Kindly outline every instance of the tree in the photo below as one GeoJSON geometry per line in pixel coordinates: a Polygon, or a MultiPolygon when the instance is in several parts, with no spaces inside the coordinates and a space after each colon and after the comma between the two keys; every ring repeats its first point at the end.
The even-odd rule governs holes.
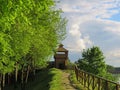
{"type": "Polygon", "coordinates": [[[110,72],[115,70],[115,67],[111,65],[107,65],[107,71],[110,72]]]}
{"type": "MultiPolygon", "coordinates": [[[[57,9],[55,9],[55,1],[53,0],[0,0],[0,47],[0,83],[1,81],[1,80],[4,80],[5,74],[13,72],[14,70],[18,71],[18,67],[21,67],[19,68],[22,72],[23,71],[22,69],[28,68],[34,64],[36,65],[34,66],[41,67],[46,66],[46,63],[49,58],[53,53],[54,52],[52,52],[57,45],[63,38],[65,34],[65,31],[66,19],[62,18],[61,15],[61,10],[57,9]],[[3,77],[3,79],[2,79],[1,78],[3,77]]],[[[5,85],[3,84],[2,84],[3,86],[5,85]]]]}
{"type": "Polygon", "coordinates": [[[106,74],[106,65],[104,59],[105,58],[102,52],[99,47],[95,46],[91,47],[93,48],[88,48],[87,50],[83,50],[82,55],[82,59],[79,59],[77,62],[78,67],[81,69],[94,74],[97,75],[101,76],[105,76],[106,74]]]}

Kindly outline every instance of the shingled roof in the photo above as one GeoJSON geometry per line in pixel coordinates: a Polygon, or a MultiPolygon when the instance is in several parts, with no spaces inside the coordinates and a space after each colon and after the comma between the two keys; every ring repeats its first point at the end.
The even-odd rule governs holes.
{"type": "Polygon", "coordinates": [[[62,52],[63,51],[69,51],[67,49],[63,48],[63,44],[60,44],[57,50],[58,51],[62,52]]]}

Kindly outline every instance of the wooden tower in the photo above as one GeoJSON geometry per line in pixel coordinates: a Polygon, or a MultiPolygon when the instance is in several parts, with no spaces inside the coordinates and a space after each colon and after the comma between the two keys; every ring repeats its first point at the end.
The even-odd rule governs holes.
{"type": "Polygon", "coordinates": [[[67,68],[68,56],[68,49],[67,51],[64,47],[63,49],[63,44],[60,44],[57,50],[56,51],[55,56],[54,54],[55,63],[55,67],[61,69],[66,69],[67,68]]]}

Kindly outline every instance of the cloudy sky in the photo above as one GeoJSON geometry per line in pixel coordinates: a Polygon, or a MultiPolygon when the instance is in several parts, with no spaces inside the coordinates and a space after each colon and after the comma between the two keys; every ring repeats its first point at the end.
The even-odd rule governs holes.
{"type": "Polygon", "coordinates": [[[103,52],[106,59],[105,58],[106,63],[112,65],[116,67],[120,66],[120,0],[60,0],[60,2],[58,5],[58,7],[62,9],[64,13],[63,12],[63,17],[65,17],[68,19],[67,30],[67,35],[66,39],[62,42],[64,45],[69,51],[69,57],[71,61],[76,61],[80,58],[82,50],[94,46],[92,45],[101,47],[100,48],[103,52]]]}

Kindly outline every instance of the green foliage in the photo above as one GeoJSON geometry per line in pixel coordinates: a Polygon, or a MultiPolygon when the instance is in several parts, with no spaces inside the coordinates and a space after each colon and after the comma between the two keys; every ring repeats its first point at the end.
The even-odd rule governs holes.
{"type": "Polygon", "coordinates": [[[82,55],[82,59],[79,59],[77,63],[79,68],[91,73],[96,74],[94,75],[104,76],[106,73],[106,65],[104,60],[104,56],[102,52],[99,48],[100,47],[94,47],[90,48],[86,49],[88,50],[83,50],[82,55]]]}
{"type": "Polygon", "coordinates": [[[116,82],[118,78],[118,77],[113,76],[111,73],[107,73],[105,74],[107,75],[103,76],[109,80],[111,80],[116,82]]]}
{"type": "Polygon", "coordinates": [[[119,78],[119,74],[113,75],[115,74],[109,73],[115,70],[115,67],[111,65],[107,65],[107,70],[108,72],[105,77],[108,79],[112,80],[113,81],[118,82],[119,78]]]}
{"type": "Polygon", "coordinates": [[[32,65],[36,67],[40,67],[38,66],[44,67],[48,64],[46,64],[47,61],[53,53],[54,52],[52,52],[59,42],[63,39],[65,35],[65,31],[66,19],[61,17],[61,10],[57,9],[55,9],[55,4],[54,0],[1,0],[0,3],[1,4],[0,7],[0,73],[4,73],[13,72],[15,67],[15,65],[16,61],[19,65],[19,67],[30,65],[32,65]],[[29,55],[30,58],[26,58],[29,57],[26,55],[29,55]]]}
{"type": "Polygon", "coordinates": [[[107,71],[109,72],[114,70],[116,68],[110,65],[107,65],[107,71]]]}
{"type": "Polygon", "coordinates": [[[93,48],[88,48],[87,50],[83,50],[82,55],[82,59],[79,59],[76,63],[80,69],[84,70],[90,73],[92,73],[96,75],[101,76],[107,79],[114,81],[116,81],[116,79],[113,75],[108,72],[109,70],[114,69],[112,66],[108,65],[105,64],[104,58],[105,58],[102,52],[99,47],[95,46],[91,47],[93,48]]]}
{"type": "Polygon", "coordinates": [[[67,69],[69,70],[73,70],[75,65],[76,64],[72,63],[68,58],[67,65],[67,69]]]}

